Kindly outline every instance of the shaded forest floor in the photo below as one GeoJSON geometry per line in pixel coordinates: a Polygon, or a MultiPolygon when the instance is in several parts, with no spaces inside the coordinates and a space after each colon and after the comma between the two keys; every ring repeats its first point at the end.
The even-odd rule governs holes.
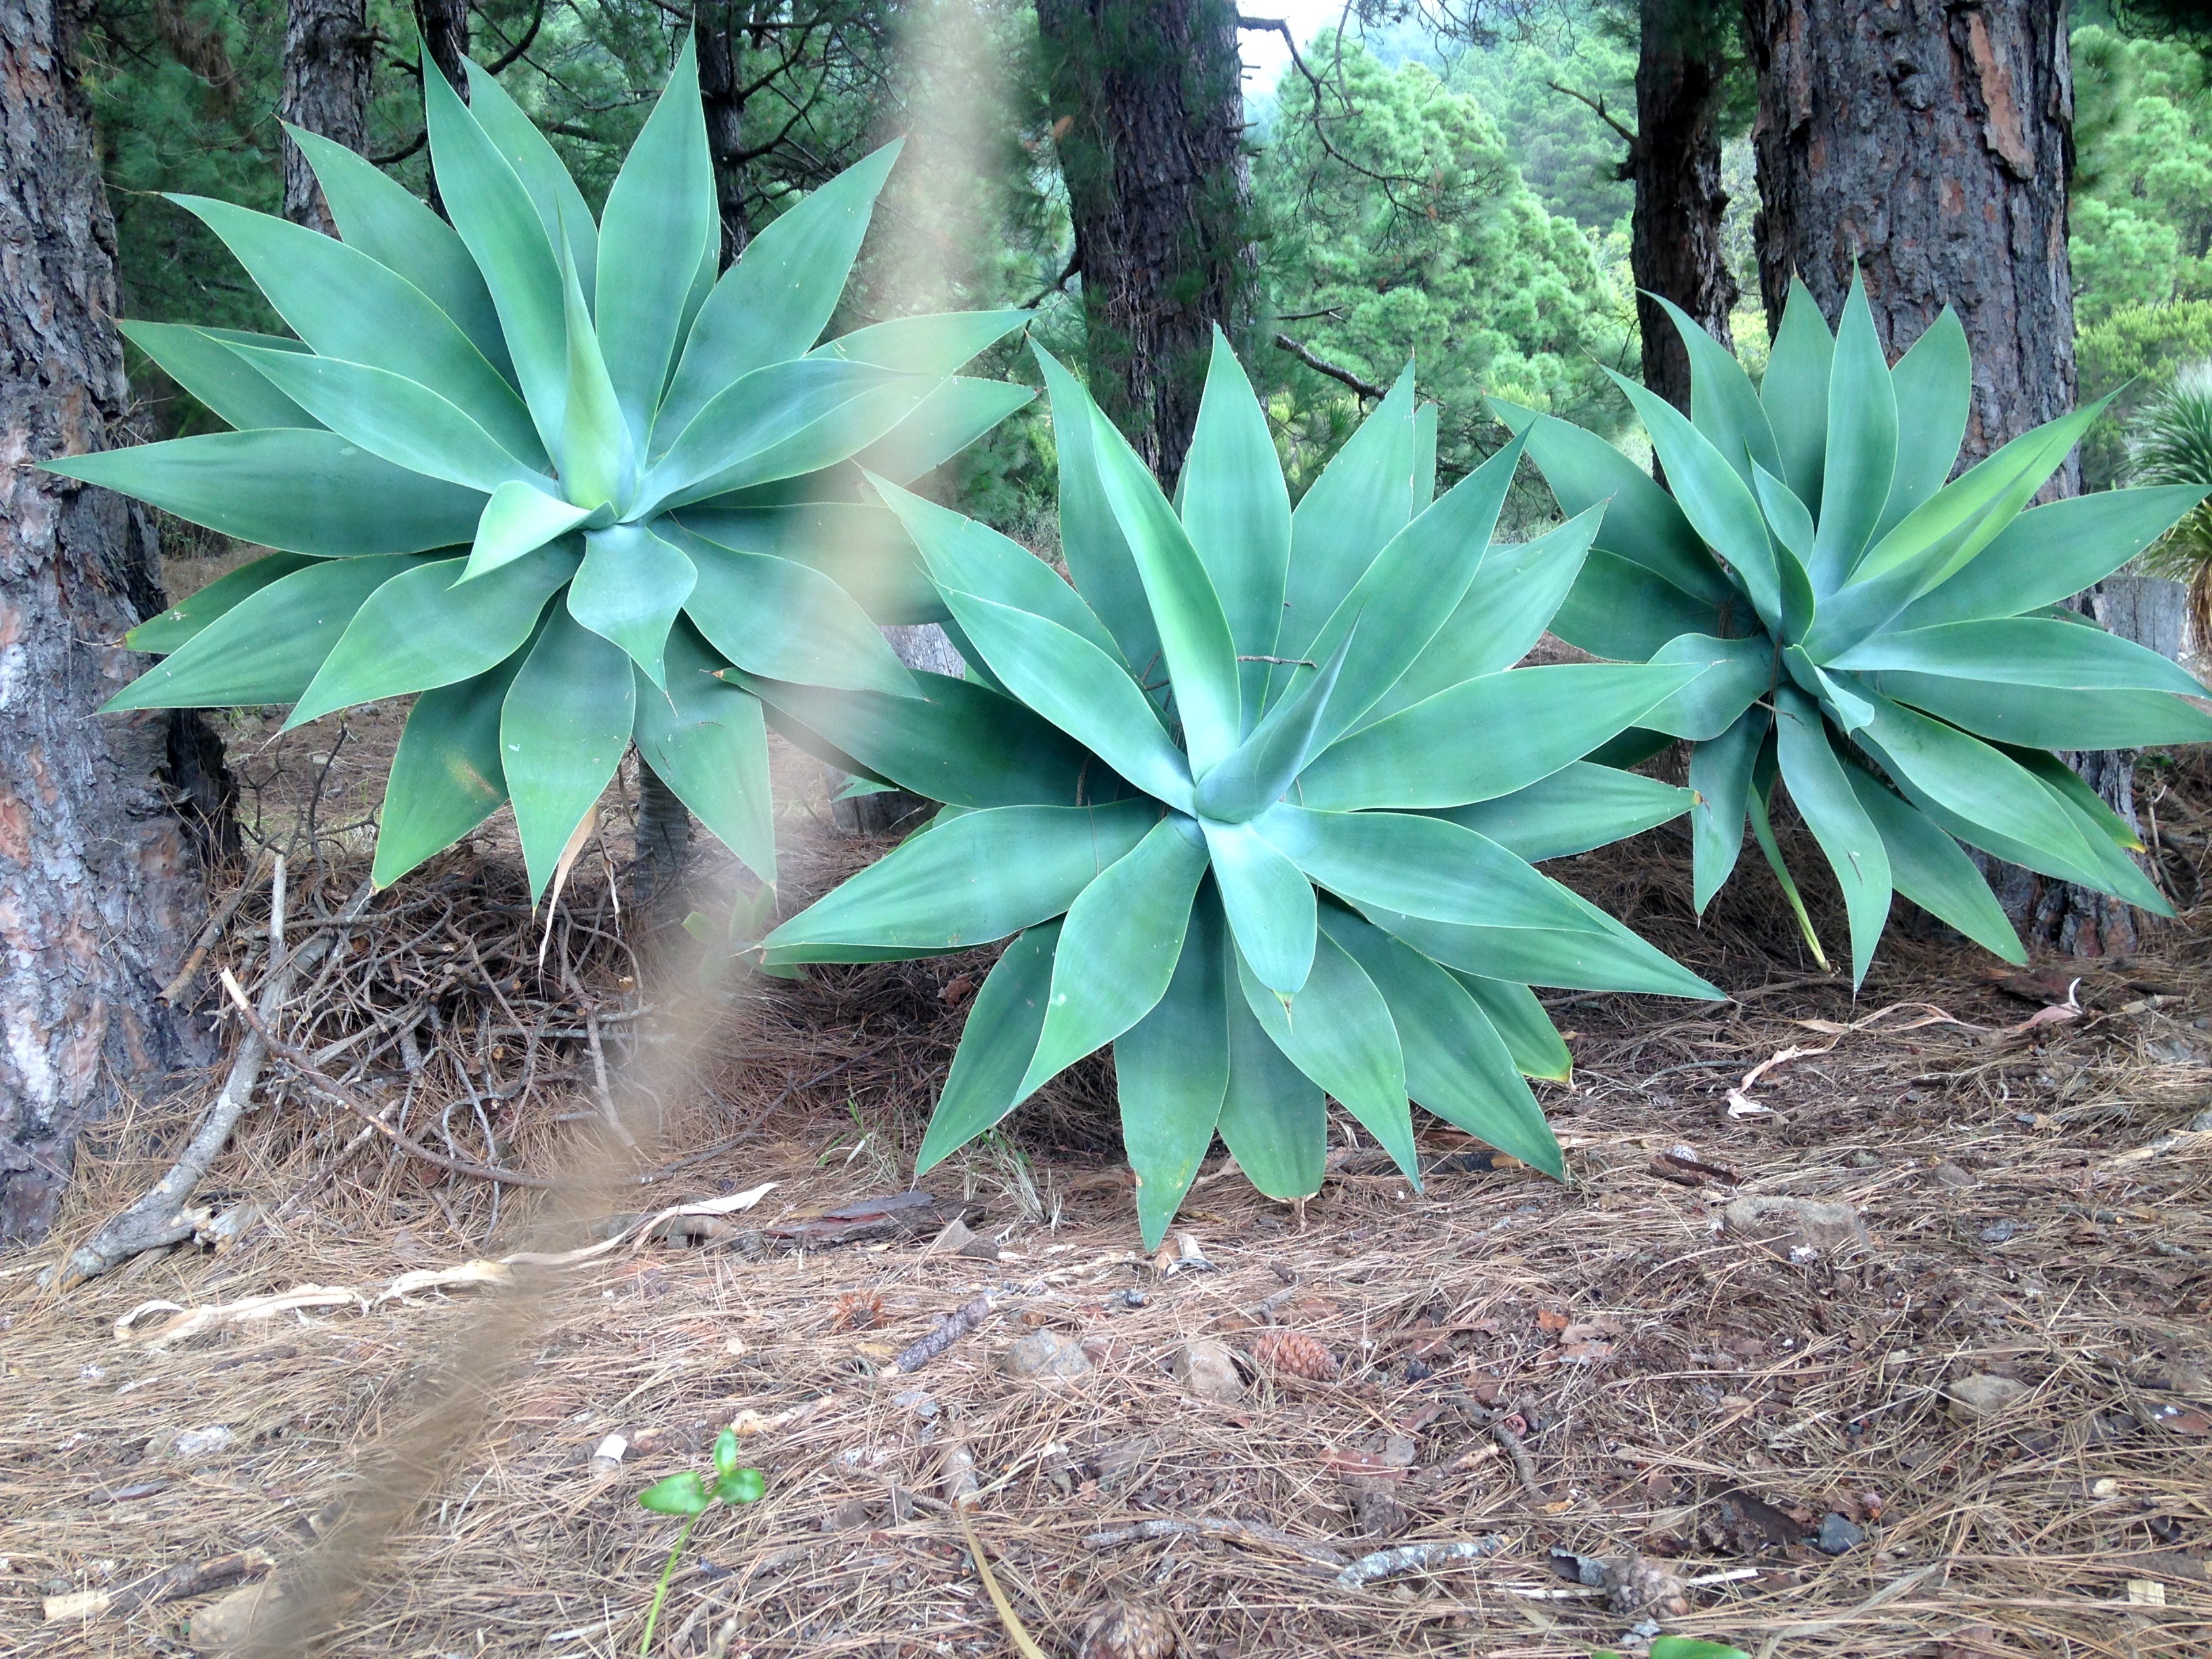
{"type": "MultiPolygon", "coordinates": [[[[425,1164],[277,1065],[204,1194],[207,1238],[58,1297],[38,1274],[158,1176],[222,1075],[100,1127],[52,1245],[0,1265],[0,1651],[72,1656],[183,1652],[224,1593],[139,1601],[157,1574],[252,1552],[217,1579],[273,1561],[352,1655],[631,1654],[675,1524],[633,1501],[735,1420],[768,1496],[699,1527],[664,1613],[656,1651],[692,1656],[998,1655],[1012,1651],[947,1504],[973,1482],[975,1528],[1018,1616],[1056,1655],[1109,1600],[1143,1601],[1180,1625],[1185,1654],[1577,1656],[1666,1627],[1777,1656],[2202,1655],[2212,1602],[2212,906],[2148,939],[2142,951],[1999,985],[1995,962],[1907,927],[1859,995],[1802,958],[1771,878],[1750,867],[1701,929],[1688,915],[1686,848],[1669,832],[1553,868],[1733,993],[1717,1006],[1605,996],[1549,997],[1577,1059],[1572,1087],[1542,1085],[1575,1180],[1493,1166],[1433,1121],[1422,1139],[1439,1165],[1417,1194],[1345,1125],[1329,1183],[1300,1213],[1203,1176],[1159,1261],[1140,1252],[1102,1061],[1082,1066],[924,1187],[980,1209],[967,1255],[923,1232],[835,1245],[787,1231],[823,1212],[901,1191],[981,957],[726,983],[705,1018],[679,993],[643,1006],[618,883],[626,831],[611,823],[542,936],[496,829],[379,900],[281,1022],[323,1069],[434,1152],[560,1179],[551,1194],[500,1188],[425,1164]],[[890,1357],[986,1292],[988,1319],[913,1376],[884,1376],[890,1357]],[[1480,1540],[1462,1557],[1347,1586],[1343,1568],[1386,1547],[1480,1540]],[[187,1315],[302,1286],[350,1287],[313,1305],[183,1331],[187,1315]],[[602,1244],[587,1260],[504,1269],[507,1284],[401,1280],[524,1249],[557,1255],[602,1244]],[[1200,1400],[1171,1371],[1187,1343],[1230,1350],[1234,1398],[1200,1400]],[[641,1231],[619,1219],[773,1184],[751,1208],[641,1231]],[[1273,1330],[1313,1337],[1338,1365],[1334,1381],[1284,1370],[1273,1330]],[[1056,1336],[1068,1376],[1009,1375],[1012,1345],[1056,1336]],[[1580,1581],[1627,1557],[1649,1564],[1628,1591],[1580,1581]]],[[[322,727],[244,752],[264,827],[289,826],[289,938],[326,928],[367,871],[362,830],[398,720],[373,710],[336,746],[322,727]]],[[[880,849],[830,832],[819,768],[785,754],[787,908],[880,849]]],[[[2147,773],[2168,889],[2197,905],[2212,781],[2147,773]]],[[[266,970],[269,868],[259,865],[191,995],[215,1012],[217,965],[253,988],[266,970]]]]}

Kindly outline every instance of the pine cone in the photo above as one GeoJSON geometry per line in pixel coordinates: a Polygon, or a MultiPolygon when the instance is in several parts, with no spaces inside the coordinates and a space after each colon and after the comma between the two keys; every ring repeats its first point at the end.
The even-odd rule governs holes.
{"type": "Polygon", "coordinates": [[[1294,1331],[1271,1329],[1258,1336],[1253,1346],[1254,1356],[1259,1362],[1274,1370],[1316,1381],[1334,1381],[1340,1375],[1339,1362],[1325,1346],[1311,1336],[1294,1331]]]}
{"type": "Polygon", "coordinates": [[[1092,1619],[1085,1629],[1079,1651],[1079,1659],[1172,1659],[1179,1646],[1176,1627],[1158,1610],[1141,1603],[1117,1602],[1110,1604],[1092,1619]]]}

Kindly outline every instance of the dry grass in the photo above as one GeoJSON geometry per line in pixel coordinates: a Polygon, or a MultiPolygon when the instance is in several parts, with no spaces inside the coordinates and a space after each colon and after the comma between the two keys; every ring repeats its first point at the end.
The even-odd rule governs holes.
{"type": "MultiPolygon", "coordinates": [[[[196,1601],[44,1626],[38,1599],[252,1547],[295,1559],[331,1503],[360,1492],[465,1373],[479,1385],[431,1490],[335,1644],[344,1654],[609,1656],[634,1650],[672,1525],[631,1501],[741,1416],[768,1499],[702,1525],[661,1626],[663,1653],[896,1656],[1009,1651],[943,1503],[949,1441],[974,1459],[977,1528],[1021,1616],[1054,1653],[1117,1595],[1170,1609],[1192,1654],[1577,1656],[1633,1624],[1553,1574],[1547,1550],[1654,1557],[1683,1577],[1757,1570],[1699,1590],[1674,1628],[1784,1656],[2197,1655],[2211,1626],[2212,1135],[2139,1158],[2212,1099],[2208,915],[2083,979],[2081,1018],[2014,1031],[2036,1006],[1995,988],[1986,962],[1925,935],[1900,940],[1861,997],[1799,960],[1769,878],[1751,869],[1702,932],[1687,917],[1680,847],[1654,836],[1561,871],[1736,994],[1715,1008],[1604,996],[1554,999],[1578,1060],[1575,1087],[1547,1091],[1577,1180],[1565,1188],[1519,1170],[1434,1176],[1419,1195],[1354,1153],[1301,1218],[1228,1178],[1198,1187],[1181,1223],[1218,1271],[1162,1273],[1138,1253],[1102,1065],[1079,1070],[929,1186],[985,1203],[999,1263],[895,1243],[812,1254],[651,1243],[544,1273],[496,1305],[474,1291],[301,1314],[156,1352],[114,1337],[115,1319],[149,1297],[193,1306],[315,1282],[374,1284],[521,1242],[533,1204],[351,1142],[360,1125],[283,1080],[217,1172],[228,1196],[276,1214],[221,1255],[184,1250],[52,1300],[25,1259],[0,1268],[0,1650],[71,1656],[173,1651],[196,1601]],[[1246,1353],[1270,1321],[1320,1339],[1343,1364],[1334,1383],[1255,1371],[1233,1406],[1194,1402],[1164,1370],[1180,1342],[1211,1335],[1246,1353]],[[1795,1262],[1718,1225],[1730,1191],[1860,1205],[1872,1246],[1795,1262]],[[1497,1534],[1486,1558],[1346,1591],[1314,1555],[1497,1534]],[[1013,1336],[1041,1326],[1081,1338],[1096,1368],[1066,1382],[1015,1380],[994,1364],[1013,1336]],[[987,1289],[1000,1313],[915,1377],[877,1376],[890,1354],[987,1289]],[[1972,1374],[2016,1378],[2029,1393],[2001,1418],[1961,1420],[1943,1390],[1972,1374]],[[1150,1516],[1267,1528],[1127,1542],[1085,1541],[1150,1516]],[[1684,1143],[1741,1184],[1686,1188],[1654,1173],[1653,1158],[1684,1143]],[[1832,1510],[1864,1526],[1868,1541],[1833,1559],[1798,1542],[1832,1510]],[[185,1459],[173,1434],[219,1425],[228,1443],[185,1459]],[[590,1459],[617,1431],[631,1449],[610,1479],[590,1459]],[[1527,1482],[1498,1428],[1526,1423],[1527,1482]],[[1771,1110],[1732,1116],[1731,1091],[1771,1110]]],[[[328,1062],[474,1156],[554,1169],[599,1114],[583,1014],[618,1032],[630,967],[605,866],[585,866],[542,970],[507,852],[493,838],[379,904],[379,924],[292,1029],[310,1047],[370,1031],[328,1062]]],[[[981,962],[960,957],[736,987],[692,1089],[659,1089],[668,1124],[637,1198],[602,1171],[600,1214],[779,1183],[754,1215],[763,1226],[901,1186],[981,962]]],[[[182,1131],[189,1099],[109,1125],[49,1258],[143,1187],[182,1131]]],[[[794,893],[819,890],[874,849],[799,833],[821,804],[791,758],[794,893]]],[[[2193,900],[2206,792],[2183,778],[2160,805],[2168,885],[2193,900]]],[[[251,975],[256,901],[218,954],[251,975]]],[[[314,890],[332,908],[359,874],[336,852],[314,890]]]]}

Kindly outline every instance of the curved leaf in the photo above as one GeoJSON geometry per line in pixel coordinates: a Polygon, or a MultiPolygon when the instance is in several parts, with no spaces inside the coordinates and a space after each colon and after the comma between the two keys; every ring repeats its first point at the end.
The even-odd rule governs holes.
{"type": "Polygon", "coordinates": [[[1793,276],[1759,395],[1782,460],[1781,475],[1807,507],[1818,510],[1822,503],[1831,374],[1835,343],[1812,295],[1801,280],[1793,276]]]}
{"type": "Polygon", "coordinates": [[[1596,656],[1623,661],[1644,662],[1674,640],[1686,635],[1711,635],[1728,628],[1731,611],[1741,611],[1742,621],[1757,623],[1748,600],[1737,594],[1734,606],[1716,606],[1692,597],[1642,567],[1609,553],[1594,550],[1588,555],[1578,579],[1553,617],[1549,628],[1560,638],[1596,656]]]}
{"type": "Polygon", "coordinates": [[[1272,990],[1285,999],[1300,992],[1307,980],[1314,955],[1315,900],[1312,886],[1296,864],[1249,823],[1230,824],[1201,821],[1216,882],[1242,961],[1272,990]]]}
{"type": "Polygon", "coordinates": [[[880,505],[856,502],[815,502],[780,507],[686,509],[674,520],[684,530],[715,544],[740,551],[771,554],[818,569],[848,592],[878,624],[943,623],[950,617],[903,524],[880,505]]]}
{"type": "Polygon", "coordinates": [[[629,745],[634,721],[635,689],[628,659],[615,647],[574,623],[562,607],[554,607],[503,702],[500,724],[502,757],[534,902],[542,896],[577,826],[611,780],[629,745]]]}
{"type": "Polygon", "coordinates": [[[2011,520],[1972,562],[1915,600],[1896,619],[1897,629],[1912,631],[1951,623],[2017,616],[2056,604],[2091,587],[2142,551],[2206,496],[2203,486],[2183,485],[2107,491],[2078,496],[2027,509],[2011,520]]]}
{"type": "MultiPolygon", "coordinates": [[[[1899,671],[1955,678],[1990,685],[2018,685],[2083,690],[2143,690],[2203,696],[2206,687],[2179,665],[2139,644],[2111,635],[2094,625],[2027,617],[1964,622],[1878,634],[1831,660],[1829,667],[1856,672],[1899,671]]],[[[2053,746],[2100,747],[2095,744],[2069,744],[2062,741],[2053,746]]]]}
{"type": "Polygon", "coordinates": [[[877,690],[897,696],[915,696],[914,680],[858,604],[821,572],[788,560],[723,548],[678,532],[671,538],[692,561],[698,579],[684,607],[702,634],[732,662],[764,678],[854,690],[877,690]]]}
{"type": "Polygon", "coordinates": [[[1970,416],[1972,392],[1971,357],[1965,332],[1954,312],[1948,305],[1891,370],[1898,420],[1898,459],[1887,500],[1873,535],[1877,541],[1944,484],[1957,458],[1970,416]]]}
{"type": "Polygon", "coordinates": [[[1018,1088],[1042,1031],[1061,922],[1057,918],[1024,931],[1006,947],[976,993],[963,1036],[915,1161],[916,1179],[959,1147],[998,1123],[1016,1105],[1018,1088]]]}
{"type": "Polygon", "coordinates": [[[1385,398],[1339,449],[1301,499],[1292,514],[1291,541],[1282,618],[1273,653],[1290,658],[1310,657],[1322,630],[1377,556],[1413,517],[1413,488],[1416,442],[1412,366],[1408,364],[1385,398]]]}
{"type": "Polygon", "coordinates": [[[125,319],[118,321],[118,331],[152,359],[171,378],[231,428],[242,430],[273,428],[313,428],[324,424],[280,391],[230,347],[243,344],[296,353],[307,351],[302,343],[281,337],[125,319]]]}
{"type": "Polygon", "coordinates": [[[761,704],[752,694],[714,677],[722,665],[688,623],[678,623],[667,635],[665,688],[649,682],[637,687],[633,736],[642,758],[713,835],[764,883],[774,886],[777,874],[766,735],[761,704]]]}
{"type": "Polygon", "coordinates": [[[274,554],[251,562],[212,582],[132,629],[124,638],[129,649],[154,653],[173,653],[213,622],[249,597],[282,578],[313,566],[317,562],[300,554],[274,554]]]}
{"type": "Polygon", "coordinates": [[[849,960],[848,947],[864,947],[919,956],[983,945],[1063,914],[1100,872],[1135,846],[1158,819],[1159,808],[1151,801],[1127,801],[1096,808],[1015,806],[970,811],[936,823],[777,928],[764,943],[769,963],[849,960]]]}
{"type": "Polygon", "coordinates": [[[1448,969],[1479,1005],[1524,1075],[1562,1081],[1571,1078],[1572,1057],[1539,999],[1527,986],[1512,981],[1487,979],[1448,969]]]}
{"type": "Polygon", "coordinates": [[[1323,1091],[1279,1049],[1246,1004],[1240,985],[1231,984],[1225,993],[1230,1054],[1229,1076],[1216,1127],[1245,1176],[1265,1195],[1282,1201],[1304,1198],[1320,1191],[1325,1171],[1328,1121],[1323,1091]]]}
{"type": "Polygon", "coordinates": [[[418,697],[409,714],[388,775],[376,842],[373,879],[379,888],[387,887],[436,854],[453,845],[504,804],[508,795],[501,757],[500,729],[502,702],[523,659],[518,653],[483,675],[427,691],[418,697]]]}
{"type": "MultiPolygon", "coordinates": [[[[1853,793],[1817,706],[1794,687],[1783,687],[1774,695],[1779,769],[1794,802],[1820,844],[1844,896],[1851,939],[1853,984],[1861,984],[1887,918],[1892,896],[1890,869],[1882,839],[1853,793]]],[[[1836,487],[1837,457],[1832,447],[1830,459],[1832,496],[1836,487]]]]}
{"type": "Polygon", "coordinates": [[[1881,693],[1996,742],[2030,747],[2089,750],[2212,742],[2212,716],[2191,703],[2167,693],[2136,690],[2075,690],[1902,672],[1882,672],[1867,677],[1881,693]]]}
{"type": "Polygon", "coordinates": [[[569,533],[592,516],[592,509],[575,507],[553,495],[538,483],[511,482],[501,484],[483,507],[462,580],[471,582],[569,533]]]}
{"type": "Polygon", "coordinates": [[[1699,634],[1680,636],[1653,654],[1652,665],[1675,664],[1695,667],[1700,672],[1680,690],[1651,708],[1638,723],[1654,730],[1696,741],[1712,739],[1731,727],[1754,701],[1765,694],[1775,681],[1776,666],[1773,639],[1763,635],[1746,639],[1722,639],[1699,634]]]}
{"type": "MultiPolygon", "coordinates": [[[[1042,370],[1049,391],[1059,464],[1059,514],[1062,552],[1074,587],[1111,635],[1125,660],[1146,681],[1156,678],[1160,660],[1159,633],[1126,536],[1104,494],[1088,394],[1063,367],[1032,337],[1030,349],[1042,370]]],[[[972,591],[996,592],[987,586],[972,591]]]]}
{"type": "Polygon", "coordinates": [[[620,525],[585,535],[586,551],[567,597],[568,613],[585,627],[620,647],[655,686],[665,686],[664,656],[672,626],[698,583],[698,569],[684,552],[643,526],[620,525]]]}
{"type": "Polygon", "coordinates": [[[410,472],[326,430],[273,428],[209,434],[46,461],[42,470],[118,490],[237,539],[280,550],[334,557],[416,552],[470,542],[485,498],[482,493],[410,472]]]}
{"type": "Polygon", "coordinates": [[[882,436],[865,445],[850,457],[850,465],[902,484],[912,483],[958,454],[1036,398],[1036,389],[1013,383],[957,377],[939,381],[882,436]]]}
{"type": "Polygon", "coordinates": [[[1855,275],[1838,329],[1829,382],[1826,455],[1818,531],[1810,570],[1816,590],[1826,594],[1839,586],[1863,555],[1888,502],[1899,457],[1899,405],[1860,276],[1855,275]]]}
{"type": "Polygon", "coordinates": [[[639,517],[737,489],[811,472],[849,457],[881,436],[915,408],[929,385],[915,377],[897,376],[871,365],[817,357],[769,364],[725,390],[697,413],[648,470],[638,486],[639,500],[627,516],[639,517]]]}
{"type": "Polygon", "coordinates": [[[1212,1142],[1230,1084],[1232,1063],[1227,997],[1235,994],[1230,985],[1226,929],[1218,906],[1200,904],[1190,914],[1171,979],[1157,1004],[1115,1042],[1115,1060],[1123,1145],[1138,1180],[1137,1201],[1140,1231],[1147,1249],[1157,1249],[1212,1142]]]}
{"type": "Polygon", "coordinates": [[[1182,518],[1188,533],[1218,594],[1238,658],[1243,734],[1249,733],[1259,719],[1273,665],[1249,659],[1275,654],[1291,554],[1291,520],[1288,494],[1267,420],[1226,337],[1217,326],[1200,409],[1179,485],[1182,518]]]}
{"type": "Polygon", "coordinates": [[[1715,738],[1698,744],[1692,752],[1690,768],[1693,865],[1693,902],[1700,916],[1733,871],[1740,855],[1753,767],[1772,726],[1772,714],[1764,707],[1747,708],[1727,730],[1715,738]]]}
{"type": "Polygon", "coordinates": [[[1934,823],[1860,768],[1851,766],[1845,773],[1863,809],[1881,835],[1896,890],[1907,899],[2008,961],[2023,965],[2028,958],[2011,924],[1972,860],[1934,823]]]}
{"type": "Polygon", "coordinates": [[[1654,293],[1650,296],[1668,313],[1686,349],[1692,373],[1691,420],[1748,484],[1755,466],[1777,473],[1783,468],[1777,441],[1756,390],[1735,356],[1672,301],[1654,293]]]}
{"type": "Polygon", "coordinates": [[[599,238],[588,207],[567,169],[546,138],[487,69],[465,58],[470,94],[468,107],[474,119],[524,186],[534,205],[548,246],[557,253],[564,244],[587,303],[595,303],[599,238]]]}
{"type": "Polygon", "coordinates": [[[918,315],[896,318],[855,330],[815,348],[810,355],[870,363],[897,372],[937,379],[951,375],[982,351],[1031,322],[1033,311],[1003,309],[918,315]]]}
{"type": "Polygon", "coordinates": [[[1690,791],[1633,773],[1587,762],[1577,762],[1523,789],[1499,798],[1450,809],[1441,816],[1485,837],[1530,864],[1602,847],[1677,818],[1692,805],[1690,791]]]}

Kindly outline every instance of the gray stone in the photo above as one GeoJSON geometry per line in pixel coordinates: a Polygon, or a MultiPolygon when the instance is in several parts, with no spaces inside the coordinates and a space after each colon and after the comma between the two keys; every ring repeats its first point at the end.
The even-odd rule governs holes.
{"type": "Polygon", "coordinates": [[[1216,1403],[1231,1404],[1241,1398],[1245,1386],[1229,1349],[1219,1342],[1201,1339],[1185,1342],[1176,1351],[1171,1364],[1176,1381],[1194,1396],[1216,1403]]]}
{"type": "Polygon", "coordinates": [[[1814,1542],[1814,1547],[1829,1555],[1840,1555],[1864,1542],[1867,1535],[1863,1529],[1839,1513],[1831,1512],[1824,1516],[1814,1542]]]}
{"type": "Polygon", "coordinates": [[[1962,1420],[1986,1419],[2002,1415],[2031,1395],[2029,1386],[2017,1380],[1985,1374],[1975,1374],[1953,1381],[1946,1389],[1952,1414],[1962,1420]]]}
{"type": "Polygon", "coordinates": [[[1854,1206],[1845,1204],[1778,1196],[1744,1196],[1730,1200],[1723,1212],[1729,1231],[1758,1240],[1786,1257],[1793,1249],[1869,1249],[1872,1243],[1854,1206]]]}
{"type": "Polygon", "coordinates": [[[1092,1362],[1076,1340],[1051,1330],[1037,1330],[1016,1340],[1000,1356],[1000,1369],[1012,1376],[1073,1377],[1092,1370],[1092,1362]]]}

